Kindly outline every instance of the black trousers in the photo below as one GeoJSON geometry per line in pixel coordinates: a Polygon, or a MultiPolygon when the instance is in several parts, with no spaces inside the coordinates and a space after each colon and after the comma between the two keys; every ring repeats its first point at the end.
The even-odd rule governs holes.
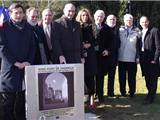
{"type": "Polygon", "coordinates": [[[116,63],[111,65],[110,65],[108,69],[108,96],[114,96],[114,85],[115,77],[116,67],[116,63]]]}
{"type": "Polygon", "coordinates": [[[1,113],[2,120],[26,120],[25,115],[25,92],[23,91],[21,92],[5,93],[0,93],[0,108],[2,111],[2,115],[1,113]]]}
{"type": "Polygon", "coordinates": [[[104,90],[103,92],[104,84],[104,75],[97,75],[96,78],[96,93],[98,97],[100,100],[103,99],[104,90]]]}
{"type": "Polygon", "coordinates": [[[154,77],[149,75],[146,75],[145,78],[146,85],[148,92],[148,94],[146,99],[147,99],[152,102],[153,102],[154,99],[156,94],[157,88],[158,77],[154,77]]]}
{"type": "Polygon", "coordinates": [[[85,93],[86,93],[90,96],[94,94],[95,92],[95,82],[94,77],[96,76],[92,75],[94,76],[85,76],[85,87],[86,85],[85,93]]]}
{"type": "Polygon", "coordinates": [[[142,73],[143,76],[145,77],[146,87],[148,91],[148,96],[147,94],[146,100],[150,100],[148,101],[153,102],[154,99],[156,94],[157,89],[158,75],[159,71],[159,67],[158,65],[160,64],[151,64],[151,62],[149,61],[152,61],[148,59],[151,59],[146,55],[149,55],[145,52],[141,52],[140,57],[140,62],[142,73]]]}
{"type": "Polygon", "coordinates": [[[120,91],[122,96],[126,95],[126,79],[128,76],[128,80],[129,90],[130,95],[134,95],[135,94],[136,86],[136,80],[137,64],[134,62],[119,62],[118,65],[119,69],[118,67],[119,77],[120,91]]]}

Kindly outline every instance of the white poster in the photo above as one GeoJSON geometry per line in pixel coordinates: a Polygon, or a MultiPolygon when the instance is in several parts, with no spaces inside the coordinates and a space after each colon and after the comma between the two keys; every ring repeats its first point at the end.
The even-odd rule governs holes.
{"type": "Polygon", "coordinates": [[[84,69],[82,64],[64,64],[60,65],[46,65],[30,66],[26,67],[25,71],[26,95],[27,120],[76,120],[84,120],[84,105],[83,101],[84,91],[84,69]]]}

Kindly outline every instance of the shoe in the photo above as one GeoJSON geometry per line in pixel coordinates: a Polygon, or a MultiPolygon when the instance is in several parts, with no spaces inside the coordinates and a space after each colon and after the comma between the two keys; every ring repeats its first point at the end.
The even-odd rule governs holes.
{"type": "Polygon", "coordinates": [[[127,97],[126,94],[122,94],[117,98],[123,99],[127,97]]]}
{"type": "Polygon", "coordinates": [[[146,102],[145,100],[143,104],[145,105],[148,105],[153,103],[153,101],[147,100],[146,102]]]}
{"type": "Polygon", "coordinates": [[[98,95],[96,93],[94,96],[94,99],[98,99],[98,95]]]}
{"type": "Polygon", "coordinates": [[[131,97],[129,98],[132,98],[136,95],[133,94],[128,95],[131,97]]]}
{"type": "Polygon", "coordinates": [[[96,105],[97,104],[93,103],[89,105],[89,108],[92,109],[96,109],[96,105]]]}
{"type": "Polygon", "coordinates": [[[114,97],[114,96],[113,92],[112,94],[108,94],[108,97],[114,97]]]}
{"type": "Polygon", "coordinates": [[[91,109],[96,109],[96,104],[94,100],[94,95],[92,95],[89,97],[89,101],[88,105],[89,103],[88,108],[91,109]]]}
{"type": "Polygon", "coordinates": [[[146,105],[148,105],[153,103],[153,99],[148,99],[150,98],[146,99],[145,99],[143,104],[146,105]]]}
{"type": "Polygon", "coordinates": [[[98,100],[99,98],[99,103],[104,103],[104,97],[99,97],[98,100]]]}
{"type": "Polygon", "coordinates": [[[108,96],[108,99],[114,99],[118,97],[115,96],[108,96]]]}
{"type": "Polygon", "coordinates": [[[122,97],[126,97],[126,94],[121,94],[122,97]]]}

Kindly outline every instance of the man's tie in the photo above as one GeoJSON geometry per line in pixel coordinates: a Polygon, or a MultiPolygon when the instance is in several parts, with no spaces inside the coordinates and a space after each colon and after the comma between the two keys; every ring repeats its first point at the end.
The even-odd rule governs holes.
{"type": "Polygon", "coordinates": [[[46,27],[45,33],[46,37],[49,50],[51,50],[52,49],[51,36],[50,30],[48,24],[46,27]]]}

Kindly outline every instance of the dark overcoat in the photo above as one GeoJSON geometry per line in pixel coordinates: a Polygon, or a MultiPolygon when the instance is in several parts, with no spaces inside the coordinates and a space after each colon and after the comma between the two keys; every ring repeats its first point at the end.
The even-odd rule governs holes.
{"type": "Polygon", "coordinates": [[[94,48],[95,42],[95,38],[94,40],[92,25],[90,24],[91,25],[87,24],[83,24],[81,25],[82,31],[82,35],[83,41],[82,39],[83,43],[87,43],[91,44],[91,47],[90,47],[86,49],[84,49],[84,50],[83,54],[84,52],[85,64],[84,63],[85,70],[85,75],[88,76],[92,76],[97,74],[97,64],[96,53],[94,48]]]}
{"type": "Polygon", "coordinates": [[[24,79],[24,69],[22,70],[21,68],[21,70],[17,67],[14,66],[15,62],[28,62],[31,64],[33,63],[35,54],[35,42],[33,30],[32,26],[31,26],[25,21],[23,21],[24,26],[20,29],[19,29],[10,21],[5,23],[4,24],[3,28],[1,28],[0,41],[0,56],[2,60],[1,66],[0,83],[0,92],[15,92],[22,91],[22,82],[24,79]]]}
{"type": "Polygon", "coordinates": [[[118,57],[118,49],[120,46],[120,41],[119,32],[119,28],[116,26],[112,28],[110,27],[112,31],[113,38],[111,42],[110,43],[111,46],[109,47],[111,48],[110,51],[110,55],[108,57],[109,61],[108,59],[109,63],[109,66],[112,66],[110,67],[115,66],[117,65],[118,57]]]}
{"type": "MultiPolygon", "coordinates": [[[[149,75],[155,77],[153,76],[158,76],[159,74],[159,63],[160,47],[160,34],[158,29],[157,28],[153,28],[149,27],[144,39],[144,50],[143,59],[140,53],[140,62],[142,70],[142,75],[149,75]],[[155,61],[157,63],[155,64],[151,64],[151,61],[155,61]]],[[[142,40],[139,40],[139,44],[140,48],[139,50],[141,51],[142,45],[142,40]]]]}
{"type": "Polygon", "coordinates": [[[113,31],[112,33],[111,28],[109,28],[106,24],[102,24],[102,28],[99,30],[95,29],[94,36],[95,36],[95,40],[97,45],[94,45],[97,47],[98,45],[98,51],[96,52],[97,54],[98,70],[98,74],[104,75],[107,74],[109,62],[109,58],[108,58],[111,54],[112,45],[113,37],[113,31]],[[102,52],[105,50],[108,50],[109,51],[109,55],[107,56],[103,56],[102,52]]]}
{"type": "Polygon", "coordinates": [[[49,50],[47,45],[46,47],[47,42],[46,44],[46,39],[45,34],[42,27],[41,27],[37,25],[33,27],[34,31],[36,46],[36,51],[34,63],[35,65],[42,64],[49,64],[49,58],[50,60],[49,55],[49,50]]]}
{"type": "MultiPolygon", "coordinates": [[[[58,60],[56,59],[58,59],[56,55],[55,56],[55,51],[53,51],[53,47],[52,45],[52,50],[49,50],[48,43],[47,42],[46,35],[45,38],[43,40],[44,45],[47,57],[48,63],[50,62],[48,61],[52,61],[53,65],[55,62],[56,64],[58,60]]],[[[54,37],[53,28],[54,24],[52,21],[51,26],[51,32],[50,30],[51,34],[51,39],[50,37],[51,41],[51,45],[52,44],[54,37]]],[[[38,24],[41,29],[42,29],[41,34],[44,34],[45,36],[45,33],[43,29],[42,21],[41,20],[38,24]]]]}
{"type": "Polygon", "coordinates": [[[53,50],[56,54],[56,56],[64,56],[66,60],[66,63],[81,63],[82,53],[82,35],[80,25],[77,21],[73,20],[69,20],[63,16],[62,17],[56,20],[54,24],[53,29],[54,38],[52,42],[53,48],[53,50]]]}

